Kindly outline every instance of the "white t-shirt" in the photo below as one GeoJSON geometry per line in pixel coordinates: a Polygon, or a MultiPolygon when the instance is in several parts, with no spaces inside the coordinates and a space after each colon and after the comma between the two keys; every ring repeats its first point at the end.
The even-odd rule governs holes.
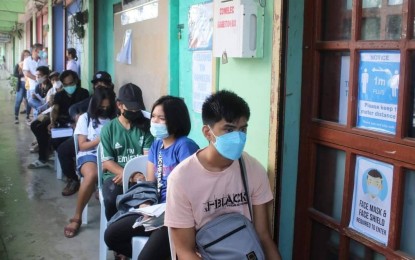
{"type": "Polygon", "coordinates": [[[74,60],[70,60],[67,62],[66,69],[67,70],[71,70],[75,72],[79,75],[79,70],[77,62],[74,60]]]}
{"type": "MultiPolygon", "coordinates": [[[[47,66],[46,62],[43,60],[39,58],[38,61],[34,60],[31,56],[28,56],[23,62],[23,66],[22,70],[24,71],[28,71],[33,75],[35,76],[36,74],[36,69],[40,66],[47,66]]],[[[30,89],[29,90],[34,92],[37,84],[36,80],[34,80],[28,77],[30,89]]]]}
{"type": "MultiPolygon", "coordinates": [[[[242,179],[238,160],[234,161],[228,168],[220,172],[212,172],[205,169],[199,161],[197,157],[199,151],[183,161],[173,170],[168,179],[167,191],[166,212],[164,224],[169,227],[182,228],[188,228],[195,227],[197,231],[205,224],[216,217],[227,213],[236,212],[240,213],[251,219],[242,179]]],[[[249,193],[252,205],[259,205],[264,204],[272,200],[273,196],[266,171],[258,161],[246,153],[243,153],[249,189],[249,193]]]]}
{"type": "MultiPolygon", "coordinates": [[[[100,136],[100,133],[103,126],[107,123],[111,121],[109,118],[105,119],[99,118],[99,123],[96,128],[92,127],[94,126],[94,119],[90,118],[89,123],[88,125],[88,117],[87,113],[83,113],[79,118],[77,122],[74,134],[83,135],[87,137],[87,139],[91,141],[95,139],[100,136]]],[[[94,147],[89,150],[85,151],[78,151],[77,155],[77,159],[78,158],[85,155],[96,155],[96,147],[94,147]]]]}

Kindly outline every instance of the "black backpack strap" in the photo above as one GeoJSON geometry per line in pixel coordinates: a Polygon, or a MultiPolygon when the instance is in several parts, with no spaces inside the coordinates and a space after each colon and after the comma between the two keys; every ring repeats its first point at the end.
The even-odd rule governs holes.
{"type": "Polygon", "coordinates": [[[243,182],[244,187],[247,197],[249,210],[251,218],[251,221],[253,221],[252,204],[250,198],[249,190],[247,180],[245,165],[243,159],[243,157],[241,156],[238,161],[239,162],[241,175],[243,182]]]}

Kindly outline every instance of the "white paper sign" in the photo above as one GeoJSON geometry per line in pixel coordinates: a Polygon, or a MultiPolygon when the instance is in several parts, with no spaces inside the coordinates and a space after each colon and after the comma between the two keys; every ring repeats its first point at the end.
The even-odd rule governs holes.
{"type": "Polygon", "coordinates": [[[212,83],[212,51],[194,51],[192,58],[192,75],[193,97],[193,110],[197,113],[201,113],[201,109],[204,102],[207,96],[211,95],[212,83]]]}
{"type": "Polygon", "coordinates": [[[119,63],[130,64],[131,64],[131,49],[132,41],[131,37],[132,31],[131,29],[127,29],[125,32],[124,42],[120,51],[117,55],[116,59],[119,63]]]}
{"type": "Polygon", "coordinates": [[[349,83],[350,58],[350,57],[351,56],[342,56],[341,59],[341,69],[340,84],[339,105],[339,123],[342,124],[346,124],[347,122],[348,99],[349,83]]]}
{"type": "Polygon", "coordinates": [[[389,164],[359,156],[356,159],[355,180],[351,219],[349,227],[365,235],[386,245],[387,245],[388,239],[390,219],[391,199],[393,180],[393,166],[389,164]]]}

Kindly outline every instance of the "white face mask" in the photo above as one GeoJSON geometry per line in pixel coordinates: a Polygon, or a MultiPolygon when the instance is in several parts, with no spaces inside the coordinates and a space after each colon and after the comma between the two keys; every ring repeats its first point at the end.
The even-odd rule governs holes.
{"type": "Polygon", "coordinates": [[[46,77],[40,77],[37,79],[37,83],[42,84],[46,79],[46,77]]]}
{"type": "Polygon", "coordinates": [[[56,91],[57,90],[61,89],[62,85],[62,82],[60,81],[55,81],[57,82],[53,83],[53,87],[56,91]]]}

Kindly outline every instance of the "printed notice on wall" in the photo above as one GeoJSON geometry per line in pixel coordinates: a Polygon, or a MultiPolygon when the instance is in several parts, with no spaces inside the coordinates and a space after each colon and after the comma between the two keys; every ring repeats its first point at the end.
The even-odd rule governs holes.
{"type": "Polygon", "coordinates": [[[189,10],[188,21],[189,33],[188,44],[190,50],[212,50],[213,20],[213,3],[211,2],[209,3],[200,4],[196,5],[192,5],[189,10]]]}
{"type": "Polygon", "coordinates": [[[350,58],[350,56],[342,56],[341,59],[341,68],[340,83],[339,104],[339,123],[342,124],[346,124],[347,120],[348,101],[349,83],[350,58]]]}
{"type": "Polygon", "coordinates": [[[201,109],[204,102],[207,96],[211,95],[212,91],[212,51],[194,51],[192,59],[192,70],[193,104],[193,110],[197,113],[201,113],[201,109]]]}
{"type": "Polygon", "coordinates": [[[390,217],[392,185],[393,166],[389,164],[359,156],[357,156],[356,160],[355,179],[351,219],[349,227],[361,233],[386,245],[389,231],[390,217]]]}
{"type": "Polygon", "coordinates": [[[385,133],[395,134],[396,130],[398,94],[400,68],[400,55],[399,51],[365,51],[360,53],[358,101],[357,127],[385,133]]]}

